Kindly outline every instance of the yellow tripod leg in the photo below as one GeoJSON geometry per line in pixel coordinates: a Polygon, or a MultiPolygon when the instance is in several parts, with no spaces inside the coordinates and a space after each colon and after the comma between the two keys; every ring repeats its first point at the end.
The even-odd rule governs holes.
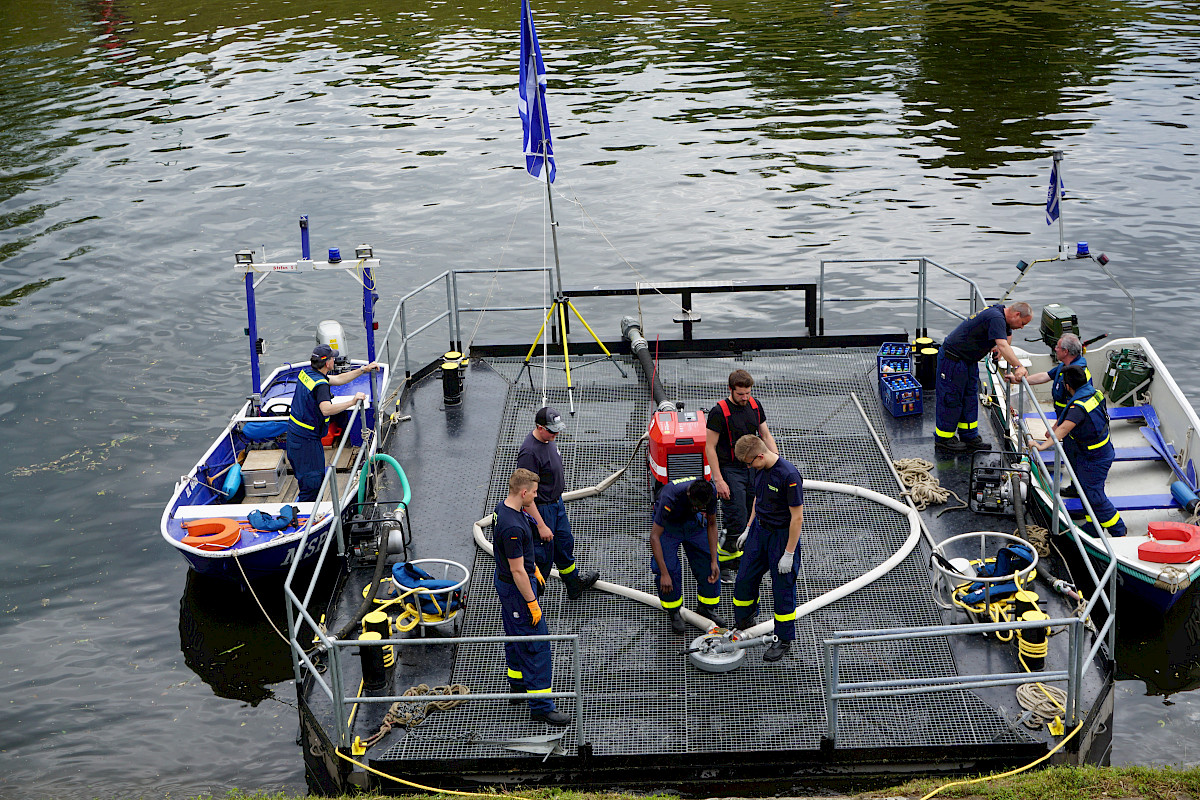
{"type": "Polygon", "coordinates": [[[544,321],[525,358],[525,364],[528,365],[540,340],[546,329],[546,327],[557,305],[557,301],[552,303],[544,321]]]}

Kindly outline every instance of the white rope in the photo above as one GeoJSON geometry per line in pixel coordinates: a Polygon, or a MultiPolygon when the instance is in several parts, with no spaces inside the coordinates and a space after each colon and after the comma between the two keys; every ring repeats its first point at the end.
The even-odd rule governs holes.
{"type": "Polygon", "coordinates": [[[962,504],[960,508],[966,508],[967,504],[954,492],[941,486],[939,480],[931,475],[934,464],[918,457],[894,461],[894,465],[906,490],[903,492],[911,498],[918,511],[922,511],[932,504],[941,504],[946,502],[951,495],[962,504]]]}

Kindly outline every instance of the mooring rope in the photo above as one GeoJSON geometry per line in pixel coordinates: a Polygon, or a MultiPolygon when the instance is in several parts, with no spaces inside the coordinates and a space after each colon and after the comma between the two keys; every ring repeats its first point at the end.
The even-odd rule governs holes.
{"type": "Polygon", "coordinates": [[[894,465],[906,490],[902,493],[911,498],[918,511],[924,511],[929,505],[945,503],[951,495],[962,505],[944,509],[940,513],[967,507],[967,503],[951,490],[941,486],[939,480],[931,475],[934,466],[931,462],[918,458],[908,458],[895,461],[894,465]]]}
{"type": "MultiPolygon", "coordinates": [[[[363,747],[369,748],[386,736],[394,727],[401,725],[410,729],[420,724],[433,711],[443,711],[453,709],[467,701],[459,699],[431,700],[432,701],[414,710],[401,709],[401,705],[410,709],[420,704],[396,701],[390,706],[378,731],[368,738],[361,740],[363,747]]],[[[446,696],[470,694],[469,686],[457,683],[431,687],[423,683],[405,690],[403,697],[422,696],[446,696]]]]}

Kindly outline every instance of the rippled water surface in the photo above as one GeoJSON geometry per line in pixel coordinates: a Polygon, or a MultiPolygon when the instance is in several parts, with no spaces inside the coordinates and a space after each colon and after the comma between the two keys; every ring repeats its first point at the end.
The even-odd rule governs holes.
{"type": "MultiPolygon", "coordinates": [[[[515,90],[518,4],[221,2],[177,4],[115,0],[0,1],[0,426],[0,494],[4,501],[0,579],[0,796],[193,795],[230,787],[304,789],[287,653],[252,603],[195,580],[158,537],[157,520],[172,488],[246,391],[243,293],[230,255],[243,247],[294,258],[299,214],[311,215],[314,249],[370,242],[382,259],[381,307],[446,268],[537,265],[545,261],[543,188],[522,173],[515,90]]],[[[1137,332],[1152,337],[1186,393],[1200,398],[1197,232],[1200,31],[1191,2],[1078,1],[695,3],[578,1],[534,3],[550,77],[550,110],[560,163],[555,202],[565,280],[573,284],[736,277],[815,279],[819,258],[927,255],[998,291],[1016,278],[1015,261],[1054,253],[1058,232],[1042,218],[1051,150],[1064,150],[1066,236],[1103,251],[1137,302],[1137,332]]],[[[1123,631],[1114,761],[1200,764],[1200,651],[1190,603],[1153,638],[1123,631]]],[[[355,319],[355,293],[333,277],[274,276],[261,289],[260,318],[273,355],[305,353],[317,319],[355,319]]],[[[1021,285],[1034,303],[1067,302],[1081,315],[1086,335],[1129,330],[1129,303],[1088,261],[1039,266],[1021,285]]],[[[777,299],[734,299],[704,307],[704,323],[761,331],[792,326],[800,309],[777,299]]],[[[531,318],[486,317],[480,337],[528,339],[531,318]]],[[[493,290],[493,305],[539,296],[541,282],[525,277],[493,290]]],[[[895,291],[887,275],[858,274],[846,291],[895,291]]],[[[616,310],[589,313],[605,337],[616,337],[616,310]]],[[[875,307],[857,315],[862,325],[880,321],[875,307]]],[[[480,301],[490,289],[483,279],[468,292],[480,301]]]]}

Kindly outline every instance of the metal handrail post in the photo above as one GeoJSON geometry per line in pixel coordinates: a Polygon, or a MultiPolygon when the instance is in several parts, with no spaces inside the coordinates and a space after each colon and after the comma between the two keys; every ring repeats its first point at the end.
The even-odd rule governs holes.
{"type": "Polygon", "coordinates": [[[927,284],[927,262],[926,258],[920,257],[918,267],[918,288],[917,327],[917,337],[923,336],[927,335],[926,312],[927,284]]]}
{"type": "Polygon", "coordinates": [[[338,731],[339,746],[349,746],[350,724],[344,701],[345,693],[339,642],[336,638],[330,637],[331,645],[328,652],[330,677],[330,687],[333,694],[333,700],[336,730],[338,731]]]}
{"type": "Polygon", "coordinates": [[[453,297],[452,310],[454,318],[454,328],[456,332],[455,351],[462,352],[463,345],[462,338],[461,319],[459,305],[458,280],[458,270],[451,271],[452,293],[453,297]]]}
{"type": "Polygon", "coordinates": [[[399,307],[399,317],[401,333],[401,341],[404,354],[405,380],[406,384],[410,381],[411,375],[410,360],[408,342],[405,301],[401,300],[399,307]]]}
{"type": "Polygon", "coordinates": [[[824,335],[824,313],[825,291],[825,262],[823,258],[819,263],[818,296],[818,315],[819,335],[824,335]]]}
{"type": "Polygon", "coordinates": [[[576,716],[577,734],[577,750],[588,744],[586,733],[586,724],[582,688],[582,670],[580,649],[577,638],[572,644],[572,667],[574,674],[574,688],[576,699],[577,712],[576,716]]]}
{"type": "Polygon", "coordinates": [[[448,336],[449,350],[455,350],[456,335],[452,280],[450,276],[450,271],[447,271],[445,281],[448,327],[449,331],[448,336]]]}
{"type": "Polygon", "coordinates": [[[1081,690],[1084,664],[1083,657],[1083,639],[1084,629],[1083,620],[1079,620],[1072,628],[1069,643],[1069,656],[1073,661],[1071,668],[1071,679],[1068,683],[1068,715],[1073,725],[1079,717],[1080,700],[1079,695],[1081,690]]]}
{"type": "Polygon", "coordinates": [[[838,674],[838,660],[839,645],[835,643],[831,645],[827,643],[825,649],[825,666],[826,670],[825,693],[827,720],[827,737],[832,744],[836,746],[837,736],[837,701],[834,696],[839,692],[840,680],[838,674]]]}

